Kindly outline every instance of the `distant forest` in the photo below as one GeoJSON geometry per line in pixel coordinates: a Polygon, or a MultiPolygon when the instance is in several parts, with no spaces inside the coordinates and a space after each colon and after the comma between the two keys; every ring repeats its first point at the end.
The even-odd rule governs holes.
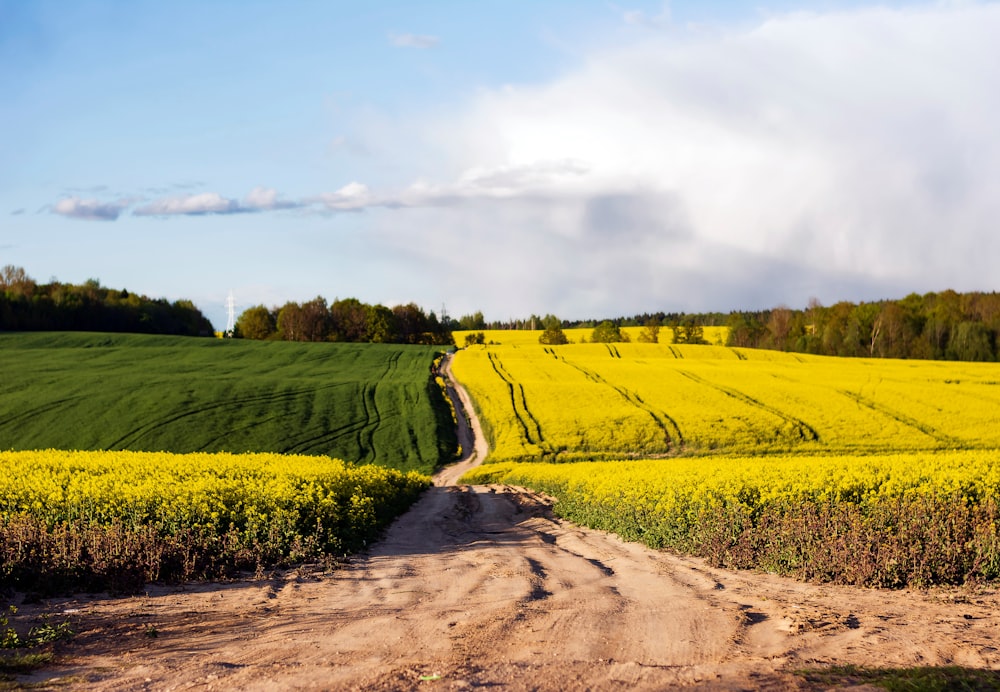
{"type": "Polygon", "coordinates": [[[254,306],[241,313],[236,322],[234,336],[239,338],[302,341],[323,341],[447,345],[453,344],[450,319],[439,320],[433,311],[428,314],[413,303],[388,308],[379,304],[369,305],[354,298],[338,299],[329,304],[324,297],[319,297],[303,303],[289,302],[280,307],[268,308],[262,305],[254,306]]]}
{"type": "Polygon", "coordinates": [[[976,292],[963,293],[947,290],[938,293],[912,294],[902,299],[856,304],[842,301],[826,308],[813,300],[805,310],[795,310],[785,307],[756,312],[733,312],[727,320],[730,345],[826,355],[973,361],[996,361],[1000,323],[1000,294],[976,292]]]}
{"type": "Polygon", "coordinates": [[[170,302],[165,299],[153,299],[129,291],[104,287],[94,278],[80,285],[53,282],[40,284],[26,274],[23,268],[7,265],[0,269],[0,331],[96,331],[201,336],[212,336],[214,332],[211,322],[188,299],[170,302]]]}

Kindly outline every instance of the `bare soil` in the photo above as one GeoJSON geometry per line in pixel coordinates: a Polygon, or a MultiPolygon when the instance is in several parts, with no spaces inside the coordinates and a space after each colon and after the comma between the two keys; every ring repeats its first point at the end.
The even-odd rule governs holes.
{"type": "MultiPolygon", "coordinates": [[[[22,606],[18,619],[48,614],[72,621],[78,635],[57,645],[58,663],[22,680],[54,688],[95,690],[452,689],[487,687],[515,690],[650,690],[684,686],[718,690],[810,689],[796,670],[839,664],[879,667],[956,665],[1000,669],[1000,594],[989,588],[886,591],[809,584],[765,574],[712,569],[701,560],[656,551],[557,519],[547,498],[523,489],[504,486],[455,486],[456,470],[444,471],[433,488],[366,554],[331,572],[310,566],[240,582],[153,587],[135,597],[81,596],[22,606]]],[[[465,431],[463,444],[467,464],[483,457],[465,431]]]]}

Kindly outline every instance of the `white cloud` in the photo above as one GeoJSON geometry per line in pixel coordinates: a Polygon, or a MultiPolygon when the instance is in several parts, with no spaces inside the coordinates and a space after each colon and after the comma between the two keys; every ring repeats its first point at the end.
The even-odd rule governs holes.
{"type": "MultiPolygon", "coordinates": [[[[226,198],[215,192],[210,192],[164,197],[134,208],[133,214],[139,216],[177,216],[234,214],[293,209],[304,206],[303,202],[284,200],[274,188],[259,186],[252,189],[241,202],[235,199],[226,198]]],[[[138,202],[140,198],[124,197],[112,202],[101,202],[96,200],[68,196],[50,207],[51,211],[65,216],[84,219],[115,220],[126,210],[138,202]]]]}
{"type": "Polygon", "coordinates": [[[203,215],[208,214],[222,214],[239,212],[243,210],[236,200],[228,199],[214,192],[170,197],[156,200],[135,209],[133,214],[141,216],[203,215]]]}
{"type": "Polygon", "coordinates": [[[83,199],[76,197],[69,197],[60,200],[52,206],[52,211],[57,214],[72,218],[88,220],[115,221],[129,204],[128,200],[121,199],[111,202],[104,202],[94,199],[83,199]]]}
{"type": "Polygon", "coordinates": [[[359,211],[372,206],[379,206],[378,202],[372,197],[367,186],[357,182],[352,182],[331,193],[324,193],[315,198],[311,198],[306,202],[322,204],[329,211],[359,211]]]}
{"type": "Polygon", "coordinates": [[[431,35],[421,35],[409,33],[399,34],[394,33],[389,35],[389,39],[392,45],[399,47],[406,47],[422,49],[427,49],[436,46],[439,42],[439,37],[431,35]]]}
{"type": "Polygon", "coordinates": [[[268,188],[261,186],[257,186],[246,197],[239,209],[249,211],[262,211],[271,210],[290,209],[300,207],[300,203],[280,199],[277,191],[273,188],[268,188]]]}
{"type": "Polygon", "coordinates": [[[579,161],[567,159],[556,161],[540,161],[529,164],[510,164],[491,166],[474,166],[463,171],[452,181],[441,183],[416,181],[397,194],[382,197],[378,201],[380,206],[408,207],[431,206],[451,206],[493,199],[515,199],[526,197],[537,198],[550,195],[562,196],[566,183],[585,174],[588,168],[579,161]]]}
{"type": "Polygon", "coordinates": [[[291,209],[301,207],[301,203],[281,199],[277,191],[273,188],[259,186],[252,189],[242,202],[224,197],[218,193],[210,192],[161,198],[135,209],[133,213],[140,216],[164,216],[187,215],[232,214],[291,209]]]}
{"type": "Polygon", "coordinates": [[[461,172],[455,180],[439,183],[419,180],[400,190],[387,190],[377,193],[372,192],[367,185],[354,181],[333,192],[306,199],[305,203],[320,204],[332,211],[358,211],[375,208],[448,207],[487,199],[519,198],[524,196],[539,197],[545,195],[547,190],[558,190],[562,182],[586,173],[586,167],[578,161],[565,160],[561,161],[544,161],[529,165],[504,165],[492,167],[474,167],[461,172]]]}
{"type": "Polygon", "coordinates": [[[642,10],[625,9],[621,10],[623,21],[627,24],[656,28],[664,27],[670,23],[671,17],[670,2],[664,2],[659,13],[652,15],[642,10]]]}
{"type": "Polygon", "coordinates": [[[253,208],[266,209],[273,208],[277,200],[277,193],[276,189],[259,186],[253,189],[246,197],[244,202],[245,206],[253,208]]]}

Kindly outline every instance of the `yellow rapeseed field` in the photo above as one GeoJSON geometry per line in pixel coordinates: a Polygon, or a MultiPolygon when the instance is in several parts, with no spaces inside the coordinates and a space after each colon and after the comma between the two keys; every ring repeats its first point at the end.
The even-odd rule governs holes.
{"type": "Polygon", "coordinates": [[[556,511],[562,516],[591,527],[614,531],[622,537],[705,557],[718,566],[765,569],[803,578],[882,587],[987,581],[1000,579],[1000,466],[995,449],[844,456],[679,457],[653,460],[556,464],[531,462],[486,464],[465,475],[463,482],[511,484],[533,488],[557,498],[556,511]]]}
{"type": "Polygon", "coordinates": [[[328,558],[359,549],[405,509],[430,485],[430,477],[372,465],[356,466],[333,458],[263,453],[251,454],[205,453],[183,454],[142,452],[41,450],[0,452],[0,585],[13,588],[45,584],[48,588],[133,589],[147,581],[204,578],[291,561],[328,558]]]}
{"type": "Polygon", "coordinates": [[[806,455],[758,457],[734,456],[704,458],[688,457],[622,462],[581,462],[570,464],[548,464],[507,462],[483,465],[465,476],[469,482],[508,482],[572,494],[582,502],[599,504],[618,513],[634,513],[680,519],[725,506],[738,506],[750,514],[766,506],[789,502],[846,502],[868,506],[885,501],[920,497],[959,498],[970,503],[1000,499],[1000,469],[995,452],[974,450],[845,456],[806,455]]]}
{"type": "Polygon", "coordinates": [[[537,344],[474,346],[457,353],[452,369],[467,387],[488,424],[493,461],[538,459],[554,460],[629,458],[668,455],[811,453],[870,453],[909,450],[1000,449],[1000,367],[995,364],[835,358],[713,346],[626,343],[620,344],[576,344],[548,347],[537,344]]]}
{"type": "Polygon", "coordinates": [[[548,346],[527,343],[472,346],[455,355],[452,371],[470,392],[492,445],[488,463],[464,476],[464,483],[502,482],[534,488],[557,497],[556,511],[565,517],[651,544],[701,555],[720,565],[763,568],[808,578],[878,586],[964,582],[1000,578],[1000,364],[831,358],[729,347],[633,343],[548,346]]]}
{"type": "Polygon", "coordinates": [[[406,473],[371,465],[355,466],[332,458],[263,453],[255,454],[206,453],[186,454],[116,451],[78,451],[40,450],[0,452],[0,517],[29,513],[50,523],[81,520],[105,525],[114,521],[136,526],[154,523],[166,530],[184,528],[227,530],[233,525],[250,535],[266,535],[275,523],[294,515],[296,523],[305,524],[318,520],[331,525],[337,523],[362,529],[373,520],[376,505],[392,504],[396,497],[428,486],[430,479],[414,472],[406,473]]]}

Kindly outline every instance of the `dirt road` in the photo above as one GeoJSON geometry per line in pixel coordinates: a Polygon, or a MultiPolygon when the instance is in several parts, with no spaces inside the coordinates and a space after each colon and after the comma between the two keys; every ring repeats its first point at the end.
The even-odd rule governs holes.
{"type": "Polygon", "coordinates": [[[655,689],[684,686],[729,690],[794,689],[806,686],[793,670],[835,663],[871,666],[957,665],[1000,668],[1000,598],[995,590],[876,591],[805,584],[768,575],[711,569],[701,561],[658,552],[558,520],[544,497],[511,487],[457,487],[434,486],[368,554],[329,574],[302,568],[266,580],[175,588],[151,587],[146,594],[131,598],[79,597],[25,607],[57,614],[70,613],[80,633],[64,647],[64,662],[32,678],[68,689],[108,690],[457,689],[485,686],[514,690],[655,689]]]}
{"type": "Polygon", "coordinates": [[[447,396],[451,399],[456,414],[458,442],[462,451],[459,461],[437,472],[434,477],[435,486],[441,487],[454,485],[465,472],[484,461],[488,452],[488,447],[478,419],[467,391],[453,378],[451,370],[451,354],[443,359],[441,366],[441,373],[446,383],[447,396]]]}

